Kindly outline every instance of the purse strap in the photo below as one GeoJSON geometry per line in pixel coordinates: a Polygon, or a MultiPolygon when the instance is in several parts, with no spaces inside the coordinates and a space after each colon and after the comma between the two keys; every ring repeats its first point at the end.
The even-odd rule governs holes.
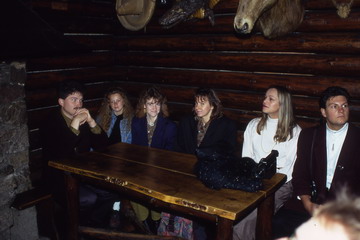
{"type": "Polygon", "coordinates": [[[309,167],[311,179],[311,185],[310,183],[311,189],[311,200],[312,202],[316,202],[317,198],[317,194],[316,185],[314,180],[313,167],[313,157],[314,151],[313,153],[314,144],[317,133],[317,128],[315,128],[313,135],[311,146],[310,157],[310,163],[309,167]]]}

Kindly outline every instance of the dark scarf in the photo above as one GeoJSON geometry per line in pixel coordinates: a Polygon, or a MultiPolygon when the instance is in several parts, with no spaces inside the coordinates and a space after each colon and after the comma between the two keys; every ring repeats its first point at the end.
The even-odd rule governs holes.
{"type": "Polygon", "coordinates": [[[110,145],[121,142],[120,126],[120,122],[123,118],[123,115],[121,114],[116,117],[116,121],[115,122],[111,133],[109,137],[109,143],[110,145]]]}

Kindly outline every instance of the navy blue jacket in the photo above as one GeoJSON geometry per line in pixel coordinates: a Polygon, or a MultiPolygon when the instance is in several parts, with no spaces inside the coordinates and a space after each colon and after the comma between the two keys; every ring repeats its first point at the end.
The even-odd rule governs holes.
{"type": "MultiPolygon", "coordinates": [[[[175,145],[177,128],[175,123],[167,118],[162,117],[160,113],[158,116],[155,130],[153,134],[152,141],[150,147],[168,150],[174,150],[175,145]]],[[[134,116],[132,123],[132,144],[140,145],[144,146],[148,146],[147,126],[147,122],[146,117],[138,118],[134,116]]]]}

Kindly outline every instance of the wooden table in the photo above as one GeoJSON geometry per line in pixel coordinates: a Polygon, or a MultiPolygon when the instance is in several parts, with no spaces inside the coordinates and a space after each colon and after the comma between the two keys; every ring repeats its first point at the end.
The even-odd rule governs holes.
{"type": "Polygon", "coordinates": [[[153,206],[213,221],[216,225],[217,231],[216,239],[220,240],[232,239],[232,228],[234,221],[240,220],[258,206],[257,239],[262,240],[271,240],[271,219],[274,207],[274,192],[286,181],[286,176],[282,174],[276,174],[270,179],[264,181],[264,190],[252,193],[229,189],[213,190],[206,187],[199,181],[193,173],[193,167],[197,159],[192,155],[122,143],[118,143],[110,147],[103,152],[93,152],[82,154],[78,156],[58,161],[49,161],[49,166],[62,170],[66,172],[67,197],[69,216],[69,233],[70,239],[78,239],[78,179],[80,175],[82,181],[86,180],[105,188],[116,190],[134,199],[149,203],[153,206]]]}

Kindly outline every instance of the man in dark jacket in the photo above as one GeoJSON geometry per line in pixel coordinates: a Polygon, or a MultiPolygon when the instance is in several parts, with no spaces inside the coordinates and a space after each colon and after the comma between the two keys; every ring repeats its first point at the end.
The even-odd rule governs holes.
{"type": "Polygon", "coordinates": [[[83,103],[83,86],[76,82],[65,82],[60,84],[58,91],[58,103],[60,106],[60,110],[47,117],[40,128],[43,148],[43,156],[47,159],[54,159],[66,157],[74,155],[78,153],[88,152],[92,149],[98,149],[107,146],[107,136],[97,124],[90,114],[88,109],[82,107],[83,103]]]}
{"type": "Polygon", "coordinates": [[[328,87],[322,94],[320,100],[320,111],[326,122],[320,126],[304,129],[300,134],[298,142],[297,157],[294,167],[292,183],[293,185],[293,196],[278,213],[275,217],[273,223],[274,237],[280,237],[292,234],[296,227],[309,218],[318,206],[334,198],[339,191],[346,186],[351,193],[360,195],[359,172],[360,174],[360,149],[359,145],[360,137],[360,129],[348,122],[349,116],[349,95],[347,91],[340,87],[328,87]]]}
{"type": "MultiPolygon", "coordinates": [[[[40,129],[41,139],[43,148],[42,151],[45,165],[51,159],[57,159],[69,157],[77,154],[106,147],[107,143],[107,137],[105,133],[97,124],[87,109],[83,107],[83,95],[84,89],[83,85],[77,82],[63,82],[59,85],[58,92],[58,102],[60,109],[45,119],[40,129]]],[[[92,221],[88,224],[101,224],[109,222],[105,220],[111,211],[111,206],[114,201],[115,195],[104,190],[99,189],[87,184],[81,184],[79,192],[80,207],[82,211],[88,214],[83,218],[92,221]]],[[[65,204],[65,192],[63,174],[59,171],[46,166],[45,177],[45,182],[50,183],[50,187],[56,200],[61,204],[65,204]]]]}

